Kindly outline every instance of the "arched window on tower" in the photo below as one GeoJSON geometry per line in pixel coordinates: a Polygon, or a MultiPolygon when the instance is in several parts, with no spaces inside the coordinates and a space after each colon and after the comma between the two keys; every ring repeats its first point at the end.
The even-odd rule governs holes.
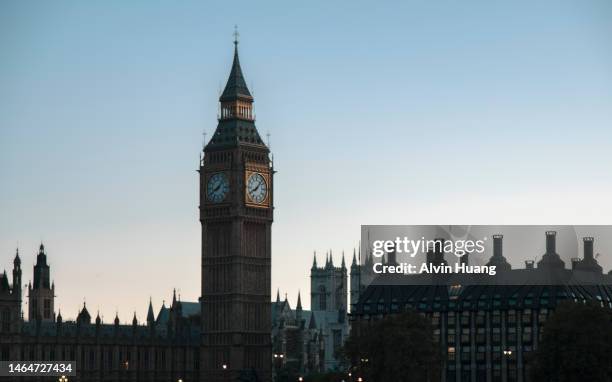
{"type": "Polygon", "coordinates": [[[320,298],[319,299],[319,309],[322,310],[326,310],[327,308],[327,298],[325,286],[320,286],[319,289],[320,298]]]}

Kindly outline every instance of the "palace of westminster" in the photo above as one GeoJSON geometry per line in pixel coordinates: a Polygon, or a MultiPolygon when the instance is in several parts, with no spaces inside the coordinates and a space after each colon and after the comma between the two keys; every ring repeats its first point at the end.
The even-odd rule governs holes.
{"type": "MultiPolygon", "coordinates": [[[[316,253],[311,270],[311,310],[303,310],[299,294],[295,309],[278,292],[274,302],[271,296],[271,229],[273,218],[273,168],[268,149],[256,129],[252,107],[253,99],[242,74],[235,40],[234,58],[228,81],[220,99],[220,112],[216,131],[204,148],[200,168],[200,220],[202,227],[201,298],[196,302],[179,301],[175,293],[169,306],[162,305],[156,315],[150,301],[146,322],[134,316],[131,325],[121,324],[117,315],[112,323],[103,323],[99,315],[93,319],[85,303],[75,320],[64,320],[54,301],[55,289],[44,245],[40,244],[33,271],[33,279],[24,296],[20,253],[15,254],[11,282],[7,274],[0,275],[0,360],[53,360],[76,361],[77,381],[272,381],[278,369],[288,368],[302,375],[348,368],[337,354],[351,330],[363,330],[371,322],[387,315],[410,310],[418,311],[431,319],[442,356],[442,381],[528,381],[528,354],[537,348],[542,325],[559,302],[565,300],[581,301],[592,300],[612,309],[612,275],[604,273],[593,254],[593,238],[583,238],[584,256],[567,267],[556,252],[554,231],[546,232],[546,252],[537,264],[529,263],[522,269],[512,269],[502,252],[502,235],[496,236],[489,263],[508,279],[534,280],[510,285],[387,285],[370,282],[373,257],[366,255],[361,269],[356,252],[348,269],[343,254],[340,266],[335,266],[331,252],[326,254],[324,265],[319,266],[316,253]],[[571,283],[576,272],[591,274],[597,282],[582,286],[571,283]],[[561,282],[549,287],[535,280],[551,273],[561,282]],[[27,321],[21,307],[27,296],[27,321]]],[[[443,253],[429,253],[426,260],[433,264],[446,264],[443,253]]]]}

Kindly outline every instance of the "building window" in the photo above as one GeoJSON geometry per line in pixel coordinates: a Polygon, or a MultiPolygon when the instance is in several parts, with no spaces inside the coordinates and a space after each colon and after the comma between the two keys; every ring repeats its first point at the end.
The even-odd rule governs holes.
{"type": "Polygon", "coordinates": [[[476,325],[480,326],[484,326],[485,324],[485,322],[486,312],[482,311],[478,311],[476,317],[476,325]]]}
{"type": "Polygon", "coordinates": [[[341,348],[342,344],[342,334],[341,330],[336,329],[334,330],[333,331],[333,344],[334,350],[335,352],[339,350],[341,348]]]}
{"type": "Polygon", "coordinates": [[[461,317],[461,324],[464,325],[469,325],[470,323],[470,312],[468,311],[463,311],[461,317]]]}
{"type": "Polygon", "coordinates": [[[38,315],[38,308],[37,299],[32,299],[32,303],[31,308],[32,316],[28,318],[31,320],[32,320],[36,319],[38,315]]]}
{"type": "Polygon", "coordinates": [[[434,312],[432,316],[431,321],[433,326],[438,326],[439,324],[440,316],[440,312],[434,312]]]}
{"type": "Polygon", "coordinates": [[[532,328],[528,326],[527,327],[523,327],[523,331],[522,340],[524,342],[531,342],[532,340],[532,328]]]}
{"type": "Polygon", "coordinates": [[[448,312],[447,321],[448,321],[448,325],[452,325],[454,326],[456,322],[456,317],[455,312],[448,312]]]}
{"type": "Polygon", "coordinates": [[[516,323],[516,311],[514,310],[509,310],[508,313],[507,317],[508,321],[509,322],[507,323],[512,325],[516,323]]]}
{"type": "Polygon", "coordinates": [[[461,329],[461,342],[464,343],[470,343],[470,331],[469,327],[465,327],[461,329]]]}
{"type": "Polygon", "coordinates": [[[525,323],[531,323],[532,319],[532,313],[531,309],[526,309],[523,311],[522,322],[525,323]]]}
{"type": "Polygon", "coordinates": [[[327,309],[326,294],[326,290],[324,286],[320,286],[319,289],[320,298],[319,299],[319,306],[320,310],[325,310],[327,309]]]}
{"type": "Polygon", "coordinates": [[[479,343],[485,343],[486,341],[486,337],[485,328],[483,327],[481,327],[477,329],[476,338],[476,342],[479,343]]]}
{"type": "Polygon", "coordinates": [[[51,316],[51,302],[49,299],[45,299],[44,302],[44,319],[49,319],[51,316]]]}
{"type": "Polygon", "coordinates": [[[455,359],[455,347],[448,347],[447,354],[447,359],[450,361],[454,361],[455,359]]]}
{"type": "MultiPolygon", "coordinates": [[[[462,352],[461,359],[463,362],[470,361],[471,359],[471,348],[468,346],[463,346],[462,348],[462,352]]],[[[465,368],[465,364],[463,367],[465,368]]]]}
{"type": "Polygon", "coordinates": [[[453,328],[449,328],[447,332],[447,342],[453,344],[455,343],[455,329],[453,328]]]}

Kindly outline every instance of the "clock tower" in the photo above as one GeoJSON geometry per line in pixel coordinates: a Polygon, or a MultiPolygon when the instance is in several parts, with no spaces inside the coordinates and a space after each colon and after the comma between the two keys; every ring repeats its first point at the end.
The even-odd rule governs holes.
{"type": "Polygon", "coordinates": [[[200,165],[200,220],[202,228],[202,342],[200,367],[203,381],[234,381],[241,376],[254,377],[261,381],[271,381],[271,227],[273,219],[273,169],[268,147],[263,142],[256,128],[252,105],[254,100],[245,83],[238,56],[238,41],[234,40],[234,58],[229,78],[221,96],[217,128],[209,142],[205,145],[203,158],[200,165]]]}

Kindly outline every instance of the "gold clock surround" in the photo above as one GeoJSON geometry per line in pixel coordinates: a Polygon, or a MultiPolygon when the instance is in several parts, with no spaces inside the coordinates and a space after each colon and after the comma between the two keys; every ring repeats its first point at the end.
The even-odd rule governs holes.
{"type": "Polygon", "coordinates": [[[261,166],[253,165],[247,165],[245,173],[244,182],[245,204],[251,207],[264,208],[268,208],[270,205],[270,196],[271,192],[270,185],[270,176],[269,169],[265,167],[261,166]],[[248,181],[252,174],[258,174],[262,176],[266,185],[267,191],[264,200],[260,203],[255,202],[257,201],[252,200],[249,194],[248,189],[248,181]]]}

